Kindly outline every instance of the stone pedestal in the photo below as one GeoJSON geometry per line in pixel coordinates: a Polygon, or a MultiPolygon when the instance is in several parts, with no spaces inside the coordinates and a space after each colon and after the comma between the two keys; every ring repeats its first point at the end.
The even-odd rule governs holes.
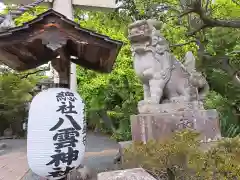
{"type": "Polygon", "coordinates": [[[140,114],[148,114],[155,113],[153,114],[160,113],[170,113],[186,111],[193,110],[204,110],[203,102],[199,101],[185,102],[177,101],[173,103],[155,104],[151,104],[151,102],[145,101],[140,101],[138,105],[138,110],[140,114]]]}
{"type": "MultiPolygon", "coordinates": [[[[181,105],[173,104],[166,104],[168,105],[155,105],[154,109],[162,109],[163,106],[167,109],[163,113],[162,110],[156,111],[156,113],[143,114],[135,115],[131,116],[132,140],[135,141],[139,141],[146,142],[151,139],[158,140],[164,139],[170,136],[173,132],[181,130],[187,128],[195,130],[201,134],[200,137],[203,142],[208,142],[217,140],[221,138],[219,122],[219,117],[217,111],[213,109],[211,110],[205,110],[202,108],[184,108],[185,105],[181,105]],[[172,107],[174,106],[179,108],[166,108],[166,107],[172,107]]],[[[153,111],[152,107],[148,108],[148,109],[153,111]]],[[[197,107],[195,106],[188,106],[191,107],[197,107]]]]}

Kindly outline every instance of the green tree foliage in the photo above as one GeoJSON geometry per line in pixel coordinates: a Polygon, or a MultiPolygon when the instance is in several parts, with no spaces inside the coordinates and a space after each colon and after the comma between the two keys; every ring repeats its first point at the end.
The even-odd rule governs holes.
{"type": "MultiPolygon", "coordinates": [[[[207,78],[212,90],[214,90],[211,95],[209,95],[210,98],[206,104],[209,107],[213,107],[218,109],[220,113],[221,119],[221,124],[223,135],[232,137],[240,133],[240,87],[238,82],[236,82],[233,78],[235,70],[240,70],[240,51],[239,47],[240,41],[240,29],[227,28],[219,27],[214,28],[205,30],[204,38],[207,40],[206,45],[206,50],[212,57],[203,59],[201,67],[207,75],[207,78]],[[226,59],[229,59],[229,63],[232,68],[232,70],[227,66],[224,67],[224,63],[226,62],[226,59]]],[[[240,7],[235,4],[229,1],[219,0],[213,5],[213,14],[212,16],[216,18],[235,19],[240,16],[240,7]]]]}
{"type": "MultiPolygon", "coordinates": [[[[18,18],[15,19],[15,24],[18,26],[23,25],[23,23],[27,22],[37,17],[37,15],[38,15],[46,11],[48,8],[44,6],[37,6],[37,7],[32,9],[32,10],[26,12],[18,18]]],[[[11,8],[10,6],[9,8],[11,8]]]]}
{"type": "MultiPolygon", "coordinates": [[[[22,123],[27,117],[27,111],[26,107],[28,106],[27,103],[32,99],[32,95],[30,94],[38,81],[38,80],[42,78],[41,76],[38,76],[36,72],[42,71],[41,69],[37,70],[32,70],[24,72],[18,73],[7,68],[1,67],[0,80],[0,135],[7,128],[12,127],[14,133],[19,133],[19,126],[21,129],[22,123]]],[[[20,17],[14,20],[17,26],[22,25],[23,23],[33,19],[39,14],[43,12],[48,8],[45,7],[37,7],[32,10],[25,13],[20,17]]],[[[15,7],[9,6],[4,13],[7,13],[9,9],[13,8],[15,7]]]]}
{"type": "MultiPolygon", "coordinates": [[[[124,42],[124,46],[121,51],[116,61],[114,69],[111,74],[101,74],[78,67],[77,73],[79,84],[78,90],[85,100],[87,107],[88,126],[97,126],[104,131],[112,133],[116,139],[123,140],[130,139],[130,124],[129,119],[130,115],[137,113],[137,103],[142,97],[142,87],[138,79],[135,75],[132,65],[133,64],[131,56],[130,45],[127,38],[127,25],[134,20],[141,19],[155,18],[163,22],[162,28],[162,32],[171,44],[171,49],[173,53],[179,60],[183,59],[185,53],[190,49],[198,57],[197,62],[198,69],[205,74],[210,84],[211,90],[205,103],[206,108],[215,108],[220,112],[222,133],[225,136],[235,136],[240,133],[240,113],[239,106],[240,102],[239,83],[235,81],[234,77],[236,71],[240,69],[239,53],[240,30],[236,28],[225,27],[220,23],[228,21],[231,23],[240,16],[239,7],[234,1],[225,0],[205,1],[192,11],[187,11],[189,8],[188,3],[184,5],[185,0],[121,0],[121,4],[120,11],[112,13],[94,12],[88,12],[75,9],[75,21],[82,26],[93,30],[124,42]],[[204,23],[209,23],[200,29],[199,24],[195,25],[188,21],[190,17],[196,16],[198,20],[202,12],[206,17],[204,23]],[[109,117],[112,123],[109,123],[107,127],[102,121],[106,121],[109,117]],[[212,25],[208,22],[214,22],[212,25]],[[191,12],[191,16],[187,12],[191,12]],[[216,22],[215,20],[222,20],[216,22]]],[[[30,11],[25,13],[14,21],[19,25],[25,22],[32,19],[38,14],[46,10],[46,7],[38,7],[30,11]]]]}
{"type": "MultiPolygon", "coordinates": [[[[78,67],[79,91],[85,100],[87,107],[87,114],[89,126],[97,124],[99,128],[110,130],[104,123],[103,115],[102,117],[100,112],[105,111],[113,123],[113,133],[116,139],[121,140],[130,138],[130,124],[129,119],[130,115],[135,114],[137,103],[142,97],[142,87],[134,73],[129,42],[126,36],[126,25],[128,22],[113,18],[108,18],[112,14],[100,13],[101,12],[96,13],[84,12],[88,15],[88,20],[83,20],[79,22],[81,26],[88,28],[105,35],[109,36],[109,37],[123,41],[125,45],[122,49],[116,61],[114,69],[111,74],[100,74],[78,67]]],[[[76,12],[77,16],[81,16],[82,12],[76,12]]],[[[79,21],[78,17],[75,21],[79,21]]]]}
{"type": "Polygon", "coordinates": [[[2,71],[0,75],[0,128],[0,133],[7,128],[11,125],[14,131],[19,131],[16,126],[21,126],[21,121],[22,123],[25,119],[27,115],[27,104],[31,99],[32,98],[31,94],[29,94],[33,89],[36,82],[36,78],[31,77],[25,78],[23,77],[27,74],[16,74],[16,73],[9,70],[4,70],[4,72],[2,71]]]}
{"type": "MultiPolygon", "coordinates": [[[[88,111],[89,122],[93,121],[94,124],[99,121],[99,116],[94,113],[100,110],[106,110],[114,123],[117,127],[118,137],[126,132],[129,132],[129,115],[136,112],[137,101],[142,98],[142,88],[134,74],[132,67],[132,61],[130,51],[130,47],[127,38],[127,26],[132,20],[141,19],[154,18],[163,21],[162,32],[171,44],[171,48],[173,53],[179,60],[183,59],[185,53],[189,50],[193,51],[198,58],[197,64],[199,70],[206,75],[210,85],[211,91],[205,103],[206,108],[215,108],[220,112],[221,126],[223,135],[233,137],[240,133],[239,104],[240,100],[239,95],[239,83],[233,80],[233,70],[239,70],[239,47],[240,33],[239,29],[221,27],[207,28],[202,31],[190,36],[188,32],[193,31],[189,23],[187,16],[179,17],[184,10],[180,1],[155,0],[141,1],[143,0],[122,1],[121,11],[117,14],[111,13],[88,13],[87,19],[80,19],[83,12],[76,11],[76,20],[80,25],[119,40],[122,40],[125,44],[116,62],[114,71],[109,75],[102,75],[88,71],[79,68],[78,75],[80,84],[79,86],[80,93],[85,97],[89,112],[88,111]],[[231,67],[230,74],[228,70],[230,66],[223,66],[222,58],[228,57],[231,67]],[[197,47],[196,40],[201,42],[202,49],[197,47]],[[158,10],[155,8],[162,4],[162,9],[158,10]],[[125,126],[120,125],[121,123],[125,126]]],[[[210,18],[224,18],[227,20],[239,17],[240,13],[237,5],[226,0],[218,0],[211,4],[211,14],[210,18]]],[[[202,6],[207,6],[205,1],[202,6]]]]}

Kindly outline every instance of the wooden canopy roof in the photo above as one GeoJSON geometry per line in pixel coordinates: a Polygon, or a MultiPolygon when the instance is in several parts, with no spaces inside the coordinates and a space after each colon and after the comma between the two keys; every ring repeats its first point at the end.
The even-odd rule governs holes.
{"type": "Polygon", "coordinates": [[[63,48],[69,57],[74,56],[70,61],[87,68],[107,73],[111,72],[113,65],[122,46],[122,41],[113,40],[106,36],[102,35],[81,27],[76,23],[68,19],[61,14],[51,9],[50,9],[33,20],[26,23],[22,26],[10,29],[0,33],[0,61],[11,68],[20,71],[31,69],[46,63],[54,59],[59,55],[58,50],[63,48]]]}

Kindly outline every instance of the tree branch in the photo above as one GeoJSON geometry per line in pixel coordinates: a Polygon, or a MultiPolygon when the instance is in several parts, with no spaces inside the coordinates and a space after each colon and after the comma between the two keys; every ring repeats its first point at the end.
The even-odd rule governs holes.
{"type": "Polygon", "coordinates": [[[232,79],[232,80],[236,85],[240,85],[240,71],[237,70],[232,67],[229,62],[229,57],[227,56],[220,56],[222,57],[216,56],[212,56],[208,54],[204,54],[203,57],[205,59],[205,63],[209,63],[219,68],[223,71],[227,73],[232,79]],[[217,59],[219,60],[218,62],[221,61],[219,62],[221,63],[217,63],[217,59]]]}
{"type": "Polygon", "coordinates": [[[194,12],[194,9],[190,9],[189,7],[189,9],[180,14],[179,17],[180,18],[184,16],[194,12]]]}
{"type": "Polygon", "coordinates": [[[201,30],[202,30],[208,27],[205,23],[204,25],[203,25],[196,29],[192,31],[187,33],[188,36],[193,36],[194,35],[201,30]]]}
{"type": "Polygon", "coordinates": [[[239,85],[240,85],[240,71],[238,70],[236,70],[230,65],[229,58],[228,56],[221,57],[217,56],[211,56],[210,54],[206,53],[205,52],[204,46],[197,38],[196,40],[192,40],[188,42],[180,44],[170,45],[170,47],[177,47],[187,45],[193,43],[197,43],[195,44],[199,47],[198,52],[198,57],[203,60],[203,63],[208,63],[217,62],[216,59],[218,59],[220,60],[220,64],[213,64],[216,65],[222,70],[228,74],[228,75],[232,77],[233,82],[234,82],[239,85]],[[206,60],[208,61],[205,61],[206,60]]]}
{"type": "Polygon", "coordinates": [[[237,1],[239,0],[232,0],[232,2],[240,6],[240,2],[237,1]]]}
{"type": "Polygon", "coordinates": [[[234,82],[238,82],[236,83],[240,84],[240,71],[238,70],[234,70],[234,68],[230,65],[229,60],[229,59],[227,56],[224,60],[223,58],[222,64],[222,68],[220,68],[229,74],[229,75],[233,77],[234,82]]]}
{"type": "Polygon", "coordinates": [[[198,42],[196,40],[192,40],[190,41],[185,43],[177,44],[170,45],[170,47],[179,47],[193,43],[194,43],[198,42]]]}
{"type": "Polygon", "coordinates": [[[237,80],[240,84],[240,71],[238,71],[235,73],[235,77],[234,75],[236,82],[237,80]]]}
{"type": "Polygon", "coordinates": [[[44,69],[40,69],[33,72],[30,72],[20,77],[21,79],[28,78],[28,76],[41,72],[48,71],[50,70],[50,68],[46,68],[44,69]]]}
{"type": "Polygon", "coordinates": [[[208,8],[211,2],[211,0],[207,0],[205,8],[206,13],[208,10],[208,8]]]}
{"type": "Polygon", "coordinates": [[[182,17],[191,13],[196,13],[202,21],[203,23],[203,25],[202,25],[198,28],[192,32],[188,33],[189,35],[193,35],[200,31],[200,30],[210,27],[208,28],[217,27],[225,27],[236,28],[240,28],[240,20],[220,20],[213,18],[212,18],[207,15],[207,11],[201,6],[201,1],[197,0],[191,4],[187,6],[187,10],[180,15],[180,17],[182,17]]]}

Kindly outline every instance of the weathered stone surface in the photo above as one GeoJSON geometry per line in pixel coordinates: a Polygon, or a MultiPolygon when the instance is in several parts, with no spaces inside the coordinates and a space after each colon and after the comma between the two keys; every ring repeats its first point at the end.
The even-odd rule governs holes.
{"type": "Polygon", "coordinates": [[[70,173],[69,174],[66,179],[67,180],[97,180],[97,175],[96,171],[95,171],[92,169],[88,167],[84,166],[74,170],[70,173]]]}
{"type": "Polygon", "coordinates": [[[140,141],[145,142],[151,139],[164,139],[170,136],[173,132],[184,129],[188,128],[193,129],[200,133],[200,138],[205,142],[217,140],[221,137],[219,126],[218,114],[216,110],[193,110],[189,111],[185,111],[172,113],[164,113],[146,114],[132,115],[131,118],[132,137],[133,141],[140,141]]]}
{"type": "Polygon", "coordinates": [[[98,175],[98,180],[157,180],[153,177],[143,169],[141,168],[137,168],[135,169],[131,169],[115,171],[100,173],[98,175]]]}
{"type": "Polygon", "coordinates": [[[138,104],[138,109],[140,114],[147,114],[152,113],[156,114],[157,113],[172,113],[185,111],[196,110],[204,110],[204,107],[202,102],[200,101],[182,102],[169,103],[161,104],[154,104],[150,102],[149,103],[146,101],[142,101],[142,102],[138,104]]]}
{"type": "MultiPolygon", "coordinates": [[[[195,69],[196,60],[192,52],[187,52],[184,59],[185,59],[184,64],[177,60],[170,51],[169,41],[162,35],[161,30],[162,24],[158,21],[151,19],[148,20],[139,20],[129,25],[129,38],[131,45],[134,69],[137,75],[143,84],[144,94],[144,100],[139,102],[139,107],[143,103],[148,102],[152,104],[161,104],[179,101],[180,102],[187,102],[199,100],[204,100],[205,96],[209,90],[209,86],[204,75],[195,69]]],[[[144,109],[139,109],[140,113],[145,113],[144,109]]]]}

